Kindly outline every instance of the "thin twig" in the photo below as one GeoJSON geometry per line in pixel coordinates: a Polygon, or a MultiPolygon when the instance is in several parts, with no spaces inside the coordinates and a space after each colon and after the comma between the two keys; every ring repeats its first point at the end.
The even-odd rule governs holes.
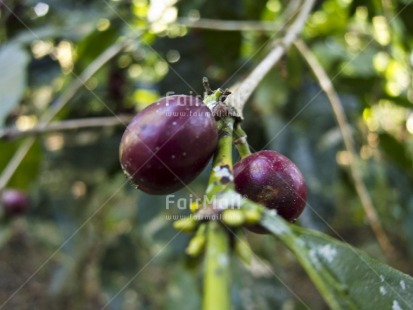
{"type": "Polygon", "coordinates": [[[273,49],[270,52],[257,66],[242,83],[240,83],[238,87],[228,99],[228,103],[236,108],[240,116],[242,117],[242,111],[245,104],[248,99],[260,82],[274,65],[280,60],[282,56],[295,40],[297,36],[301,31],[304,26],[313,6],[315,0],[309,0],[304,2],[299,13],[294,21],[286,30],[285,34],[282,39],[275,41],[273,49]]]}
{"type": "Polygon", "coordinates": [[[283,30],[283,26],[295,15],[299,7],[300,1],[293,0],[289,2],[281,17],[277,17],[277,24],[272,21],[256,21],[246,20],[242,21],[238,20],[222,20],[202,18],[200,19],[189,18],[187,17],[178,18],[175,25],[188,27],[188,28],[212,30],[223,31],[264,31],[279,32],[283,30]]]}
{"type": "Polygon", "coordinates": [[[346,116],[340,99],[334,88],[331,80],[317,59],[304,42],[299,39],[294,43],[297,48],[310,67],[330,102],[344,142],[344,144],[349,156],[349,164],[350,172],[356,190],[369,223],[375,236],[378,241],[383,253],[395,259],[395,250],[383,228],[369,193],[361,175],[360,171],[357,166],[358,156],[355,149],[354,142],[346,116]]]}
{"type": "MultiPolygon", "coordinates": [[[[123,39],[122,41],[112,45],[99,55],[79,76],[75,76],[75,80],[72,83],[60,97],[58,97],[53,106],[41,119],[42,124],[48,124],[56,115],[73,97],[86,82],[101,68],[111,59],[128,46],[133,43],[137,35],[132,38],[123,39]]],[[[15,153],[3,171],[0,177],[0,191],[6,186],[18,167],[33,145],[35,141],[35,137],[30,137],[26,139],[15,153]]]]}
{"type": "Polygon", "coordinates": [[[191,28],[204,29],[222,31],[277,31],[276,26],[274,22],[254,21],[223,20],[209,19],[200,19],[196,20],[189,18],[179,18],[177,21],[177,25],[183,26],[191,28]]]}
{"type": "Polygon", "coordinates": [[[0,139],[15,139],[20,137],[44,134],[63,131],[74,130],[97,127],[109,127],[123,125],[130,122],[134,115],[117,115],[112,117],[99,117],[79,119],[68,120],[57,122],[53,122],[49,124],[40,124],[33,128],[25,130],[20,130],[16,128],[8,128],[3,131],[0,135],[0,139]]]}
{"type": "Polygon", "coordinates": [[[237,149],[242,159],[243,158],[249,156],[251,153],[249,145],[247,141],[247,135],[243,129],[242,128],[240,122],[238,122],[235,126],[233,133],[234,137],[234,141],[233,142],[237,149]]]}

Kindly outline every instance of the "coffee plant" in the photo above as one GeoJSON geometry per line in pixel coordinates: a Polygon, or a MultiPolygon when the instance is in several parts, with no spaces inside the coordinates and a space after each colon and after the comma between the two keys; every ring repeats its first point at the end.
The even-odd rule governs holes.
{"type": "Polygon", "coordinates": [[[412,83],[413,1],[310,0],[174,1],[123,0],[53,1],[11,0],[0,4],[0,309],[375,309],[407,310],[413,307],[412,229],[413,143],[412,83]]]}

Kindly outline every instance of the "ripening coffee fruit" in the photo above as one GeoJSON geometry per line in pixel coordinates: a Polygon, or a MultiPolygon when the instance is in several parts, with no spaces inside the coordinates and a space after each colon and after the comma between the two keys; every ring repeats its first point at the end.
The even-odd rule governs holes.
{"type": "Polygon", "coordinates": [[[24,214],[27,210],[29,204],[29,200],[26,194],[18,190],[12,189],[5,189],[1,194],[1,200],[0,200],[4,210],[4,213],[8,216],[12,216],[24,214]]]}
{"type": "MultiPolygon", "coordinates": [[[[302,212],[306,204],[307,193],[305,180],[299,170],[293,162],[283,155],[277,152],[269,150],[265,150],[250,155],[244,158],[234,166],[234,179],[236,190],[241,194],[254,201],[263,205],[267,208],[276,210],[278,214],[288,221],[294,222],[302,212]]],[[[250,230],[261,233],[266,231],[258,226],[249,226],[250,230]]]]}
{"type": "Polygon", "coordinates": [[[120,162],[124,172],[139,189],[147,193],[160,195],[175,192],[191,182],[206,166],[214,152],[217,145],[218,135],[217,125],[208,107],[200,100],[191,96],[177,95],[163,98],[152,104],[137,114],[127,127],[123,135],[120,146],[120,162]]]}

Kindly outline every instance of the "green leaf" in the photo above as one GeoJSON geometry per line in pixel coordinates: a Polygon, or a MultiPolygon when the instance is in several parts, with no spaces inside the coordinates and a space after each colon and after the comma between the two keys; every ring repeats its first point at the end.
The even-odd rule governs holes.
{"type": "MultiPolygon", "coordinates": [[[[19,166],[13,176],[8,183],[8,187],[13,187],[21,189],[27,189],[29,185],[33,183],[37,176],[39,171],[40,164],[42,160],[42,148],[41,144],[38,140],[32,147],[29,151],[24,160],[19,166]]],[[[16,141],[0,141],[0,171],[4,170],[20,146],[22,141],[14,140],[16,141]]]]}
{"type": "Polygon", "coordinates": [[[6,44],[0,50],[0,73],[1,71],[0,80],[0,126],[3,126],[6,118],[13,108],[18,104],[26,85],[26,75],[27,77],[26,67],[29,60],[28,54],[19,46],[15,44],[6,44]]]}
{"type": "Polygon", "coordinates": [[[113,26],[104,31],[95,31],[91,33],[78,43],[76,53],[78,61],[76,65],[80,71],[81,70],[88,65],[95,59],[106,49],[112,44],[114,43],[119,36],[118,28],[113,26]]]}
{"type": "Polygon", "coordinates": [[[286,245],[295,255],[312,280],[331,309],[361,309],[365,310],[374,309],[410,309],[413,304],[413,278],[393,268],[374,259],[345,243],[336,240],[324,234],[289,224],[271,212],[266,211],[261,224],[286,245]]]}
{"type": "Polygon", "coordinates": [[[399,141],[393,136],[387,133],[380,133],[379,136],[380,146],[383,150],[386,155],[398,165],[403,168],[407,170],[412,169],[413,165],[413,161],[409,155],[405,145],[399,141]]]}

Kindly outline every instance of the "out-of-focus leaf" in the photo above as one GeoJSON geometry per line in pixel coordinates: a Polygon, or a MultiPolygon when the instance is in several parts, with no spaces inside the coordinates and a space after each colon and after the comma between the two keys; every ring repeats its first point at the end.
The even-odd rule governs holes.
{"type": "Polygon", "coordinates": [[[276,70],[272,71],[262,80],[260,84],[257,88],[255,95],[255,100],[262,113],[265,115],[277,113],[282,106],[287,102],[288,97],[287,89],[287,85],[285,80],[280,73],[281,68],[276,68],[276,70]]]}
{"type": "Polygon", "coordinates": [[[91,33],[80,42],[77,46],[77,55],[78,63],[81,62],[81,67],[86,66],[91,62],[103,51],[112,44],[113,44],[118,36],[118,27],[111,27],[104,31],[95,31],[91,33]]]}
{"type": "MultiPolygon", "coordinates": [[[[348,26],[349,18],[348,12],[346,6],[349,5],[343,2],[333,1],[322,1],[321,10],[310,16],[307,27],[304,30],[304,34],[312,37],[317,35],[317,37],[338,35],[339,36],[345,31],[348,26]]],[[[314,7],[317,8],[318,4],[314,7]]]]}
{"type": "Polygon", "coordinates": [[[41,40],[47,40],[51,38],[60,37],[63,32],[65,34],[65,38],[76,41],[83,37],[87,34],[94,29],[95,25],[96,24],[89,19],[81,23],[70,23],[61,26],[48,24],[47,26],[43,26],[32,28],[29,30],[20,32],[11,42],[18,44],[28,44],[32,43],[33,39],[33,33],[37,34],[36,35],[36,39],[41,40]]]}
{"type": "Polygon", "coordinates": [[[324,68],[329,69],[337,62],[345,59],[346,55],[346,48],[341,38],[330,37],[323,41],[317,42],[312,46],[312,49],[315,54],[324,68]]]}
{"type": "MultiPolygon", "coordinates": [[[[277,309],[283,309],[283,304],[285,300],[289,300],[289,293],[284,282],[283,281],[279,281],[281,278],[278,271],[274,271],[268,263],[268,262],[260,257],[259,259],[254,259],[251,265],[248,269],[235,262],[238,260],[234,257],[234,262],[232,265],[232,277],[233,281],[231,285],[231,291],[233,306],[235,310],[260,309],[264,310],[277,309]],[[277,295],[273,293],[277,291],[277,295]]],[[[302,309],[300,308],[294,308],[295,309],[302,309]]]]}
{"type": "Polygon", "coordinates": [[[168,285],[168,298],[165,304],[165,309],[172,310],[177,309],[188,310],[195,309],[199,309],[201,304],[201,300],[200,295],[201,291],[200,286],[195,274],[191,272],[188,268],[182,265],[182,262],[177,262],[173,273],[171,277],[170,285],[168,285]]]}
{"type": "Polygon", "coordinates": [[[266,212],[261,224],[266,228],[287,246],[295,255],[329,305],[331,309],[409,309],[413,303],[413,297],[411,293],[413,286],[413,278],[374,259],[347,244],[341,242],[321,233],[289,224],[277,216],[269,212],[266,212]]]}
{"type": "Polygon", "coordinates": [[[384,93],[381,99],[390,101],[393,103],[403,107],[410,108],[410,109],[413,108],[413,104],[409,101],[409,99],[402,95],[396,97],[385,94],[384,93]]]}
{"type": "Polygon", "coordinates": [[[6,44],[0,50],[0,126],[4,125],[5,118],[18,103],[24,91],[26,84],[26,80],[27,74],[26,69],[29,59],[28,54],[19,46],[15,44],[6,44]]]}
{"type": "Polygon", "coordinates": [[[404,30],[411,35],[412,35],[413,24],[413,20],[411,17],[413,13],[413,6],[411,2],[407,0],[400,0],[398,4],[396,10],[401,13],[399,13],[399,20],[402,21],[404,26],[403,29],[404,30]]]}
{"type": "MultiPolygon", "coordinates": [[[[11,231],[10,226],[3,226],[5,227],[0,227],[0,250],[9,240],[11,235],[11,231]]],[[[2,207],[1,204],[0,207],[2,207]]]]}
{"type": "Polygon", "coordinates": [[[372,47],[367,47],[361,51],[354,54],[347,51],[345,55],[345,62],[342,64],[340,69],[343,75],[354,77],[369,78],[376,76],[375,69],[373,65],[373,59],[377,52],[377,50],[372,47]]]}
{"type": "Polygon", "coordinates": [[[400,142],[391,135],[386,133],[381,133],[379,136],[380,146],[384,151],[388,157],[403,168],[410,170],[413,166],[413,161],[408,155],[406,150],[405,145],[400,142]]]}
{"type": "MultiPolygon", "coordinates": [[[[35,180],[38,173],[42,157],[41,147],[38,141],[30,150],[27,155],[25,161],[22,162],[8,184],[8,186],[12,187],[21,188],[25,188],[35,180]]],[[[0,141],[0,171],[3,171],[20,145],[20,141],[10,142],[0,141]]]]}

